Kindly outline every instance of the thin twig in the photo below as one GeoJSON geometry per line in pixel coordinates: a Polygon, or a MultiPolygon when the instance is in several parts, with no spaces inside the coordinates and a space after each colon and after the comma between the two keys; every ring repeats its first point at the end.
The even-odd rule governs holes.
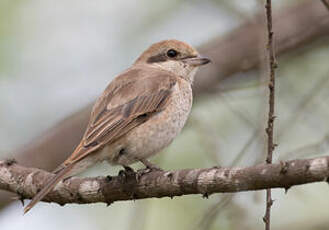
{"type": "MultiPolygon", "coordinates": [[[[268,36],[268,41],[267,46],[269,65],[268,65],[270,77],[269,82],[269,106],[268,119],[266,131],[268,137],[267,142],[267,153],[266,164],[272,164],[272,157],[275,146],[273,142],[273,128],[275,116],[274,115],[275,91],[275,69],[277,66],[274,55],[273,35],[272,26],[272,9],[271,0],[266,0],[265,8],[266,10],[267,32],[268,36]]],[[[271,207],[273,203],[271,196],[271,189],[266,189],[266,210],[265,215],[263,219],[265,223],[265,229],[270,230],[270,225],[271,207]]]]}
{"type": "Polygon", "coordinates": [[[323,4],[324,4],[328,11],[329,11],[329,2],[328,4],[327,0],[321,0],[323,4]]]}

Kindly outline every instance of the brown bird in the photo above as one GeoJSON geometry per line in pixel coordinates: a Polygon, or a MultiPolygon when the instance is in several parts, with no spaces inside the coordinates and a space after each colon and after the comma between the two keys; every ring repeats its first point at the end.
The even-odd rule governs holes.
{"type": "Polygon", "coordinates": [[[149,168],[155,167],[146,159],[169,145],[181,130],[186,121],[192,105],[192,91],[191,87],[195,73],[199,66],[204,65],[210,62],[209,58],[201,57],[195,49],[186,43],[176,40],[166,40],[154,44],[145,50],[132,66],[115,78],[107,87],[103,93],[97,100],[93,108],[88,126],[80,143],[68,159],[54,172],[55,176],[48,181],[41,191],[37,193],[25,208],[24,213],[28,212],[32,207],[46,195],[62,180],[78,173],[97,163],[105,160],[114,165],[121,165],[127,168],[130,164],[139,161],[149,168]]]}

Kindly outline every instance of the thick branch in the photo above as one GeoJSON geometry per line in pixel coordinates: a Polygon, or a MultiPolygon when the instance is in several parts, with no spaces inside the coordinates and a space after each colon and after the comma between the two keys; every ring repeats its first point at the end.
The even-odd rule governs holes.
{"type": "MultiPolygon", "coordinates": [[[[127,174],[110,178],[106,177],[88,178],[72,178],[58,185],[53,192],[49,193],[44,200],[48,202],[55,202],[59,204],[74,203],[87,203],[104,202],[109,204],[115,201],[139,199],[157,197],[157,198],[178,196],[190,194],[201,194],[207,196],[213,193],[223,193],[265,189],[270,188],[283,188],[287,189],[294,185],[304,184],[314,182],[327,181],[329,176],[329,156],[311,159],[295,160],[273,164],[262,164],[245,168],[219,168],[197,169],[189,169],[174,171],[154,171],[147,173],[139,173],[139,178],[134,174],[127,174]]],[[[14,192],[25,198],[31,198],[53,174],[34,168],[28,168],[15,164],[8,164],[8,162],[0,161],[0,189],[14,192]]]]}

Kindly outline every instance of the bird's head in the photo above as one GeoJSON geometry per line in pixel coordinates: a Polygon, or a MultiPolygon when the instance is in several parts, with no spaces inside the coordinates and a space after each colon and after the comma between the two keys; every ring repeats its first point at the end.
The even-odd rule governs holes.
{"type": "Polygon", "coordinates": [[[195,73],[199,66],[204,65],[210,62],[210,59],[200,56],[198,52],[191,46],[184,42],[176,40],[166,40],[159,42],[152,45],[145,51],[144,51],[140,57],[136,60],[135,65],[140,65],[138,64],[146,65],[150,65],[173,73],[182,77],[192,83],[195,73]]]}

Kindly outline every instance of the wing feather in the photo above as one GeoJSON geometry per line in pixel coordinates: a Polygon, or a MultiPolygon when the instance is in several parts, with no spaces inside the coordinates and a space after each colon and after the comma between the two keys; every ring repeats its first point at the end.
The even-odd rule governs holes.
{"type": "Polygon", "coordinates": [[[113,143],[132,129],[145,122],[155,113],[163,109],[167,104],[171,96],[173,87],[176,83],[176,78],[170,74],[164,71],[150,69],[150,71],[132,69],[124,74],[119,76],[109,85],[100,98],[96,102],[92,112],[90,121],[81,143],[72,154],[63,164],[73,163],[83,158],[92,152],[103,147],[107,144],[113,143]]]}

